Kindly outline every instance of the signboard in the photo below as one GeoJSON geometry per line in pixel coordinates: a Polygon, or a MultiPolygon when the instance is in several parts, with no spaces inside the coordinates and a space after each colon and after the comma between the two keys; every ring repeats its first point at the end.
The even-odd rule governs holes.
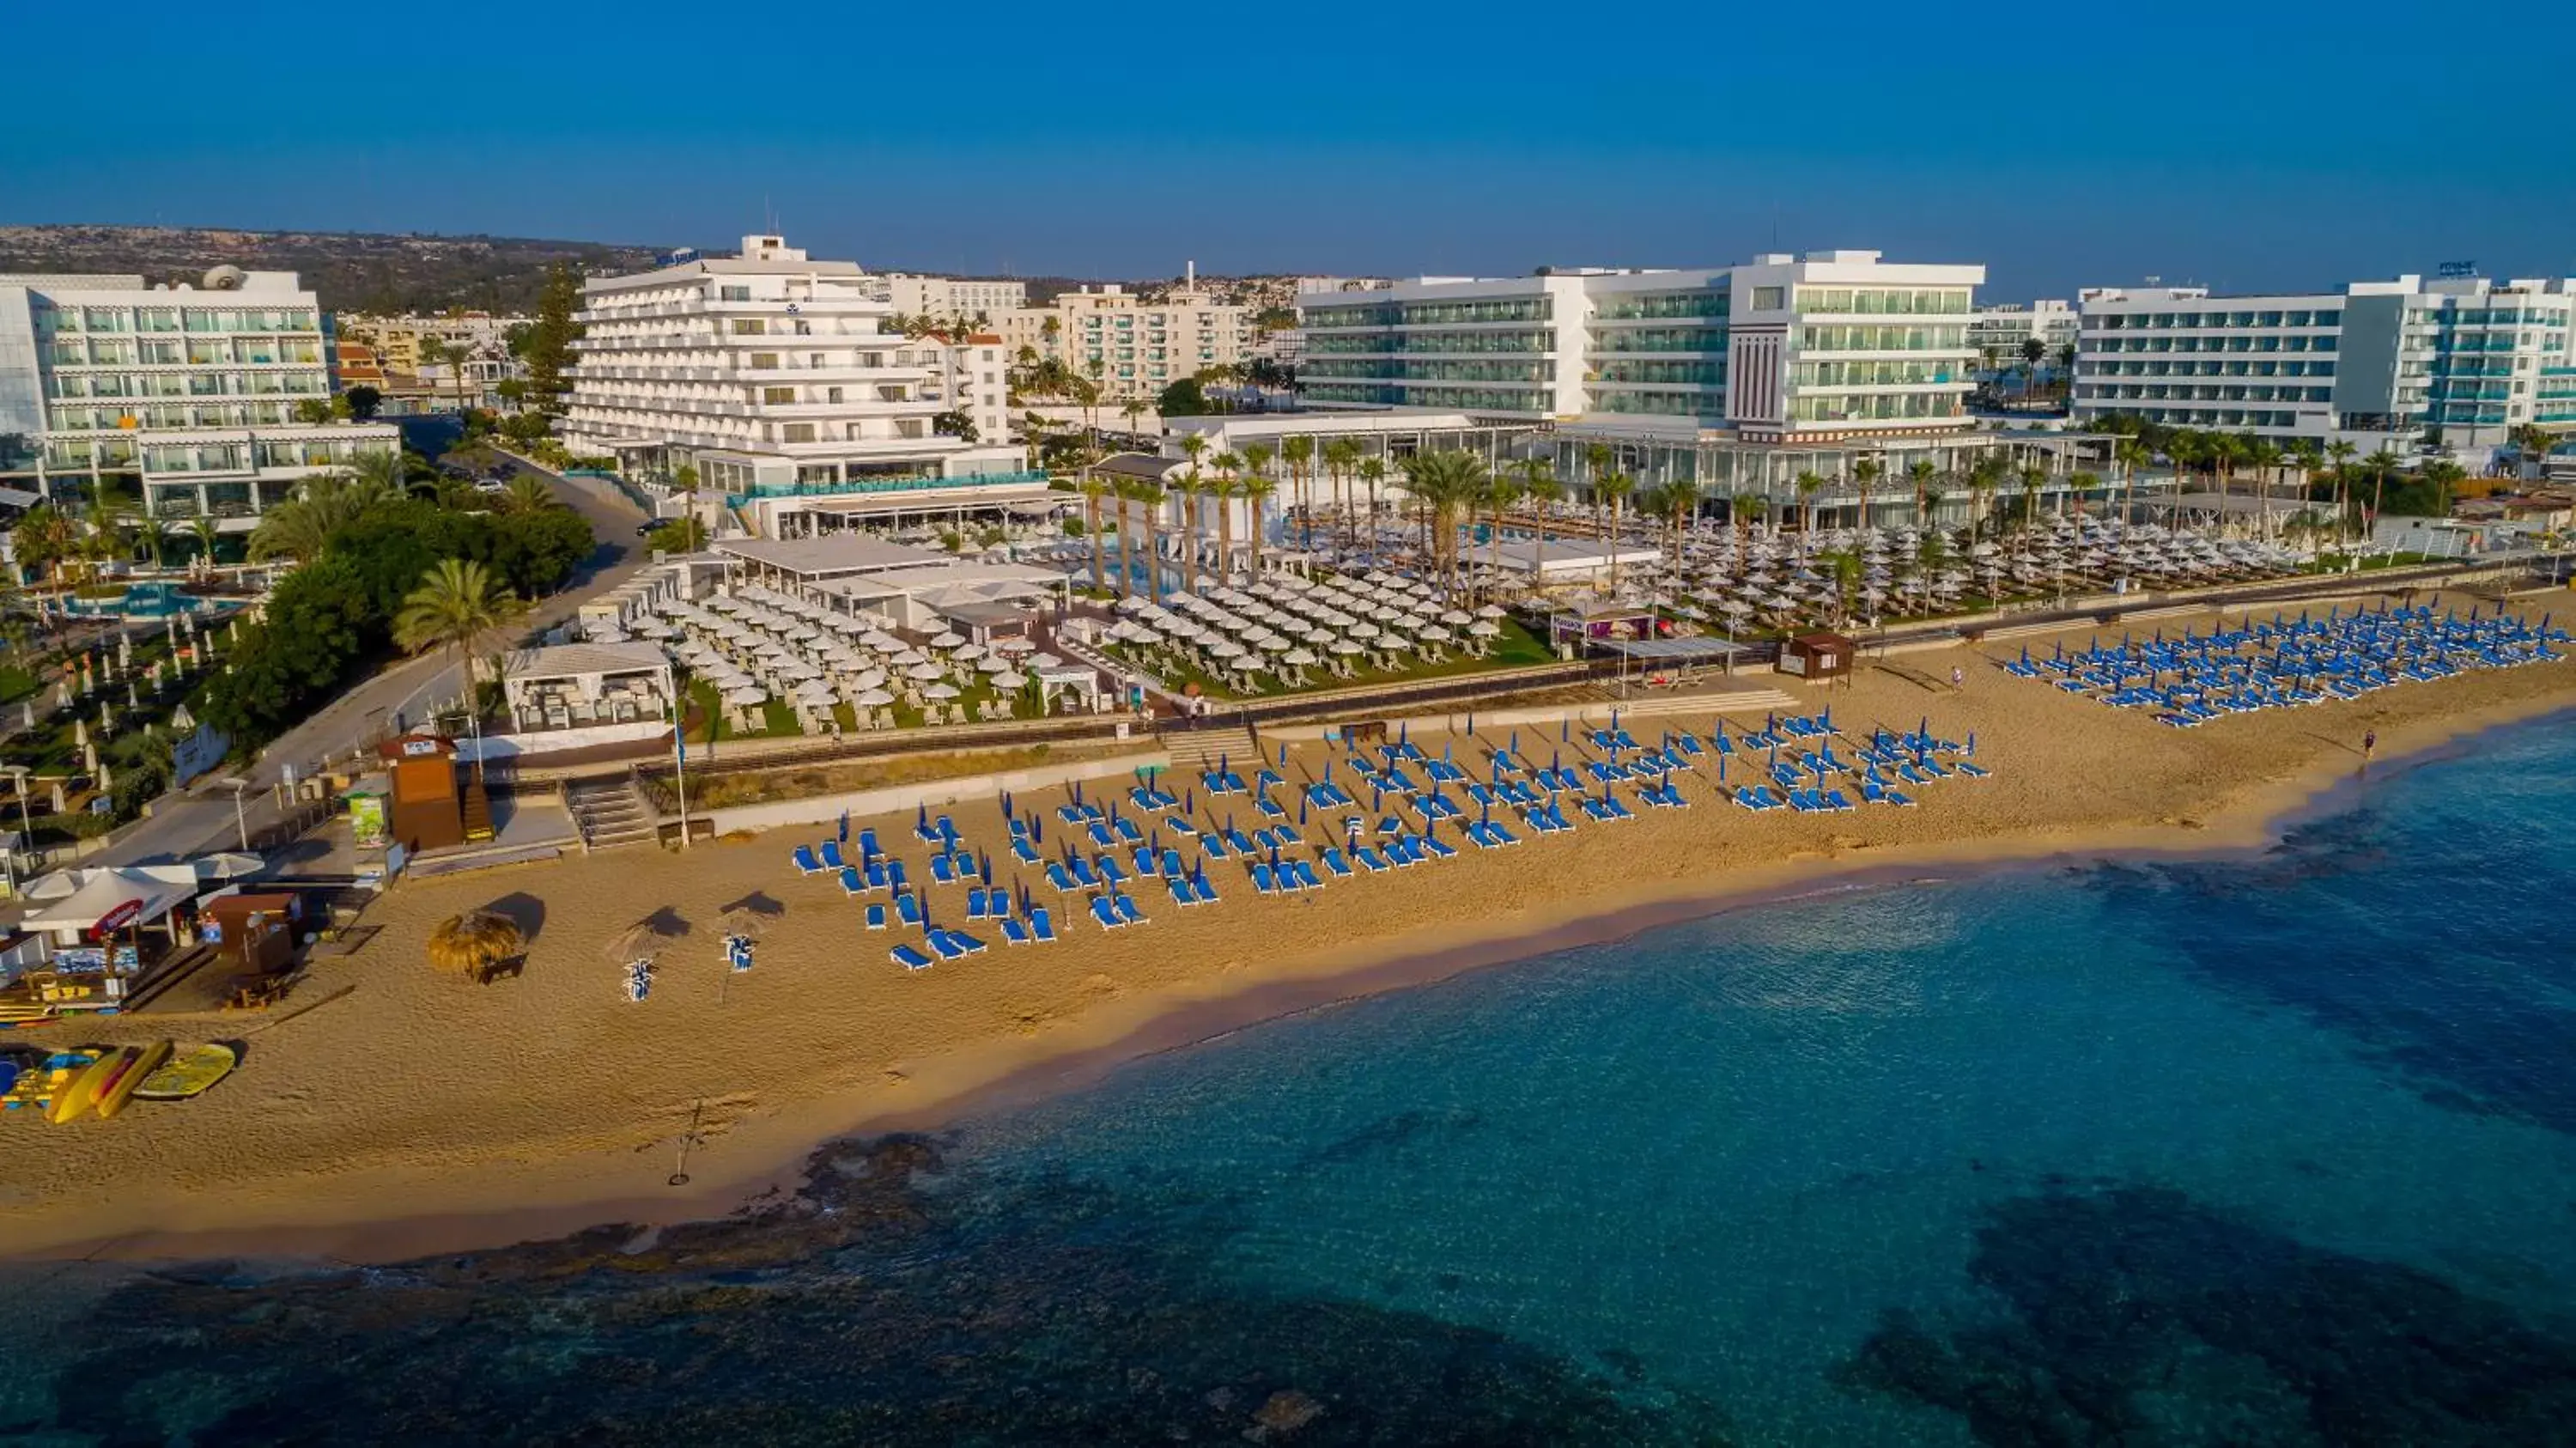
{"type": "Polygon", "coordinates": [[[141,916],[144,902],[139,898],[125,901],[101,915],[91,928],[93,935],[106,936],[137,922],[141,916]]]}
{"type": "Polygon", "coordinates": [[[182,786],[220,766],[228,753],[229,745],[228,737],[211,726],[201,723],[194,732],[174,745],[174,783],[182,786]]]}
{"type": "Polygon", "coordinates": [[[438,752],[438,741],[433,738],[410,738],[401,742],[401,753],[408,758],[416,758],[434,755],[438,752]]]}
{"type": "Polygon", "coordinates": [[[2472,277],[2476,274],[2475,262],[2471,260],[2442,261],[2437,267],[2437,276],[2444,279],[2472,277]]]}
{"type": "Polygon", "coordinates": [[[348,810],[355,844],[361,848],[378,848],[384,846],[388,833],[385,796],[376,794],[354,793],[348,796],[348,810]]]}

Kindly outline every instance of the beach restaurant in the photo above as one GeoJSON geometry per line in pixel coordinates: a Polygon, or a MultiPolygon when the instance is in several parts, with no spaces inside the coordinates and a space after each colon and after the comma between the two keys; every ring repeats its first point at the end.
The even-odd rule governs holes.
{"type": "Polygon", "coordinates": [[[39,1020],[70,1012],[114,1012],[153,969],[176,953],[179,908],[191,901],[207,882],[258,868],[256,856],[222,855],[176,864],[64,870],[38,878],[26,888],[32,906],[19,924],[37,948],[10,950],[11,965],[0,965],[0,1024],[39,1020]]]}
{"type": "Polygon", "coordinates": [[[513,729],[522,732],[666,720],[674,690],[670,661],[658,644],[640,642],[574,644],[511,651],[503,664],[504,692],[513,729]]]}

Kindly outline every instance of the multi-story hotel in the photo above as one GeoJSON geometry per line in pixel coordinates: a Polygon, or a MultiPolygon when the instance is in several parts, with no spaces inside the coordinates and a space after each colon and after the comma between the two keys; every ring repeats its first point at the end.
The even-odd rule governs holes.
{"type": "MultiPolygon", "coordinates": [[[[697,259],[646,273],[587,281],[562,435],[573,451],[615,455],[622,470],[664,479],[682,464],[694,465],[704,486],[730,494],[897,490],[946,480],[1017,472],[1020,452],[992,433],[976,444],[939,432],[934,419],[957,406],[961,387],[944,346],[888,330],[894,308],[853,262],[814,261],[776,236],[751,236],[736,259],[697,259]]],[[[1001,367],[997,342],[968,348],[976,395],[999,393],[1001,367]]]]}
{"type": "Polygon", "coordinates": [[[2026,343],[2037,339],[2046,349],[2040,365],[2051,368],[2059,367],[2064,350],[2077,342],[2081,320],[2075,305],[2062,299],[2042,299],[2026,305],[2017,303],[1994,304],[1978,308],[1969,319],[1968,343],[1988,368],[2009,369],[2024,365],[2026,343]]]}
{"type": "Polygon", "coordinates": [[[1039,357],[1059,359],[1076,374],[1097,381],[1104,402],[1151,401],[1166,387],[1212,366],[1241,364],[1252,344],[1251,309],[1221,302],[1196,288],[1193,280],[1152,302],[1115,284],[1060,294],[1048,305],[1005,312],[996,317],[1008,356],[1018,357],[1025,348],[1039,357]]]}
{"type": "Polygon", "coordinates": [[[2423,279],[2409,274],[2390,281],[2354,282],[2338,293],[2218,297],[2201,288],[2096,288],[2085,291],[2072,413],[2080,424],[2120,413],[2170,425],[2251,433],[2283,440],[2347,441],[2364,450],[2434,440],[2455,449],[2497,446],[2524,423],[2576,429],[2576,358],[2570,351],[2572,294],[2568,280],[2423,279]]]}
{"type": "Polygon", "coordinates": [[[1874,251],[1823,251],[1800,257],[1774,253],[1728,268],[1668,271],[1557,270],[1515,279],[1423,279],[1374,290],[1301,296],[1306,352],[1299,392],[1313,406],[1401,406],[1459,410],[1481,419],[1550,421],[1572,477],[1588,442],[1611,441],[1626,467],[1650,480],[1689,479],[1711,488],[1781,490],[1801,471],[1841,477],[1860,456],[1875,456],[1891,473],[1923,457],[1950,471],[1995,440],[1976,431],[1964,407],[1975,356],[1966,334],[1983,266],[1887,263],[1874,251]]]}
{"type": "Polygon", "coordinates": [[[331,386],[322,312],[294,274],[217,267],[199,287],[151,285],[130,275],[0,275],[0,433],[35,441],[1,449],[20,458],[17,476],[34,477],[39,491],[64,478],[138,477],[150,516],[174,522],[208,514],[228,529],[245,530],[307,477],[345,468],[366,452],[398,449],[399,433],[386,423],[300,421],[299,413],[328,402],[331,386]]]}
{"type": "Polygon", "coordinates": [[[1027,284],[1017,281],[938,277],[901,273],[876,273],[884,297],[898,314],[919,317],[972,319],[978,317],[993,319],[1027,305],[1027,284]]]}

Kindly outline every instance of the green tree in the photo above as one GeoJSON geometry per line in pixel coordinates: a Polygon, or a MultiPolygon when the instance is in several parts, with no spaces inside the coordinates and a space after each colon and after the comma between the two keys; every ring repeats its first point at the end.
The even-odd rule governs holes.
{"type": "Polygon", "coordinates": [[[1308,481],[1315,455],[1316,443],[1312,435],[1294,434],[1282,440],[1280,454],[1289,476],[1292,492],[1300,511],[1304,548],[1312,550],[1314,505],[1308,489],[1308,481]]]}
{"type": "Polygon", "coordinates": [[[540,513],[565,507],[548,482],[536,474],[521,472],[513,476],[500,496],[500,505],[505,511],[520,514],[540,513]]]}
{"type": "Polygon", "coordinates": [[[1884,475],[1885,464],[1877,457],[1863,456],[1854,462],[1851,475],[1858,497],[1858,527],[1865,530],[1872,525],[1871,505],[1874,489],[1884,475]]]}
{"type": "Polygon", "coordinates": [[[382,395],[380,390],[370,385],[360,384],[349,388],[343,393],[353,419],[362,421],[375,419],[381,407],[382,395]]]}
{"type": "Polygon", "coordinates": [[[1929,459],[1918,459],[1908,467],[1908,480],[1913,492],[1917,529],[1927,529],[1931,526],[1932,518],[1928,497],[1937,480],[1938,470],[1929,459]]]}
{"type": "Polygon", "coordinates": [[[1356,470],[1357,481],[1366,488],[1368,497],[1368,522],[1373,542],[1379,506],[1379,493],[1389,474],[1389,467],[1386,458],[1372,453],[1360,461],[1356,470]]]}
{"type": "Polygon", "coordinates": [[[1101,524],[1102,502],[1110,490],[1106,481],[1087,475],[1076,484],[1076,490],[1084,500],[1086,532],[1090,548],[1091,586],[1094,592],[1104,591],[1104,548],[1101,524]]]}
{"type": "Polygon", "coordinates": [[[1488,483],[1484,461],[1473,454],[1451,448],[1418,453],[1405,461],[1406,487],[1424,510],[1429,527],[1431,558],[1446,595],[1455,597],[1459,518],[1485,492],[1488,483]]]}
{"type": "Polygon", "coordinates": [[[1609,549],[1608,580],[1609,590],[1615,594],[1619,586],[1621,565],[1620,552],[1623,530],[1623,510],[1626,501],[1636,488],[1638,481],[1631,475],[1615,468],[1605,473],[1597,474],[1592,483],[1592,489],[1597,499],[1607,499],[1610,515],[1609,529],[1604,538],[1609,549]]]}
{"type": "Polygon", "coordinates": [[[1813,500],[1824,486],[1824,480],[1815,470],[1800,470],[1793,480],[1793,486],[1801,509],[1800,526],[1801,535],[1813,534],[1815,528],[1815,506],[1813,500]]]}
{"type": "Polygon", "coordinates": [[[473,659],[481,645],[520,616],[526,608],[518,596],[499,586],[480,562],[443,557],[422,578],[393,619],[393,638],[405,651],[416,654],[439,648],[456,654],[461,660],[469,699],[477,686],[473,659]]]}
{"type": "Polygon", "coordinates": [[[196,556],[210,568],[215,562],[217,544],[219,540],[219,525],[213,517],[201,513],[191,521],[190,532],[196,544],[196,556]]]}
{"type": "Polygon", "coordinates": [[[329,399],[318,397],[299,398],[293,405],[292,413],[297,422],[305,424],[322,424],[332,420],[333,412],[329,399]]]}
{"type": "Polygon", "coordinates": [[[1536,586],[1540,578],[1549,534],[1550,508],[1564,497],[1565,489],[1554,473],[1551,460],[1542,454],[1520,460],[1517,466],[1520,491],[1535,504],[1538,517],[1538,546],[1532,551],[1531,572],[1532,587],[1536,586]]]}
{"type": "Polygon", "coordinates": [[[1278,449],[1267,443],[1252,443],[1241,449],[1243,495],[1247,502],[1247,520],[1251,533],[1249,544],[1251,570],[1258,577],[1266,531],[1265,502],[1276,490],[1275,485],[1260,486],[1269,482],[1268,468],[1278,449]]]}
{"type": "Polygon", "coordinates": [[[80,530],[53,502],[39,502],[20,519],[12,535],[14,554],[21,568],[28,571],[31,581],[53,574],[76,554],[80,530]]]}

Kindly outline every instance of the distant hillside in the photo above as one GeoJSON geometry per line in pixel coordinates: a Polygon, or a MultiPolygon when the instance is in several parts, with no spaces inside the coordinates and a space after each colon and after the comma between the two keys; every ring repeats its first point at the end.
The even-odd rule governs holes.
{"type": "Polygon", "coordinates": [[[135,273],[154,281],[194,280],[212,266],[226,262],[249,270],[294,270],[332,311],[429,312],[458,308],[517,313],[533,313],[547,268],[566,262],[585,272],[610,273],[645,270],[655,262],[654,248],[516,238],[316,232],[258,232],[197,228],[0,225],[0,272],[135,273]]]}

